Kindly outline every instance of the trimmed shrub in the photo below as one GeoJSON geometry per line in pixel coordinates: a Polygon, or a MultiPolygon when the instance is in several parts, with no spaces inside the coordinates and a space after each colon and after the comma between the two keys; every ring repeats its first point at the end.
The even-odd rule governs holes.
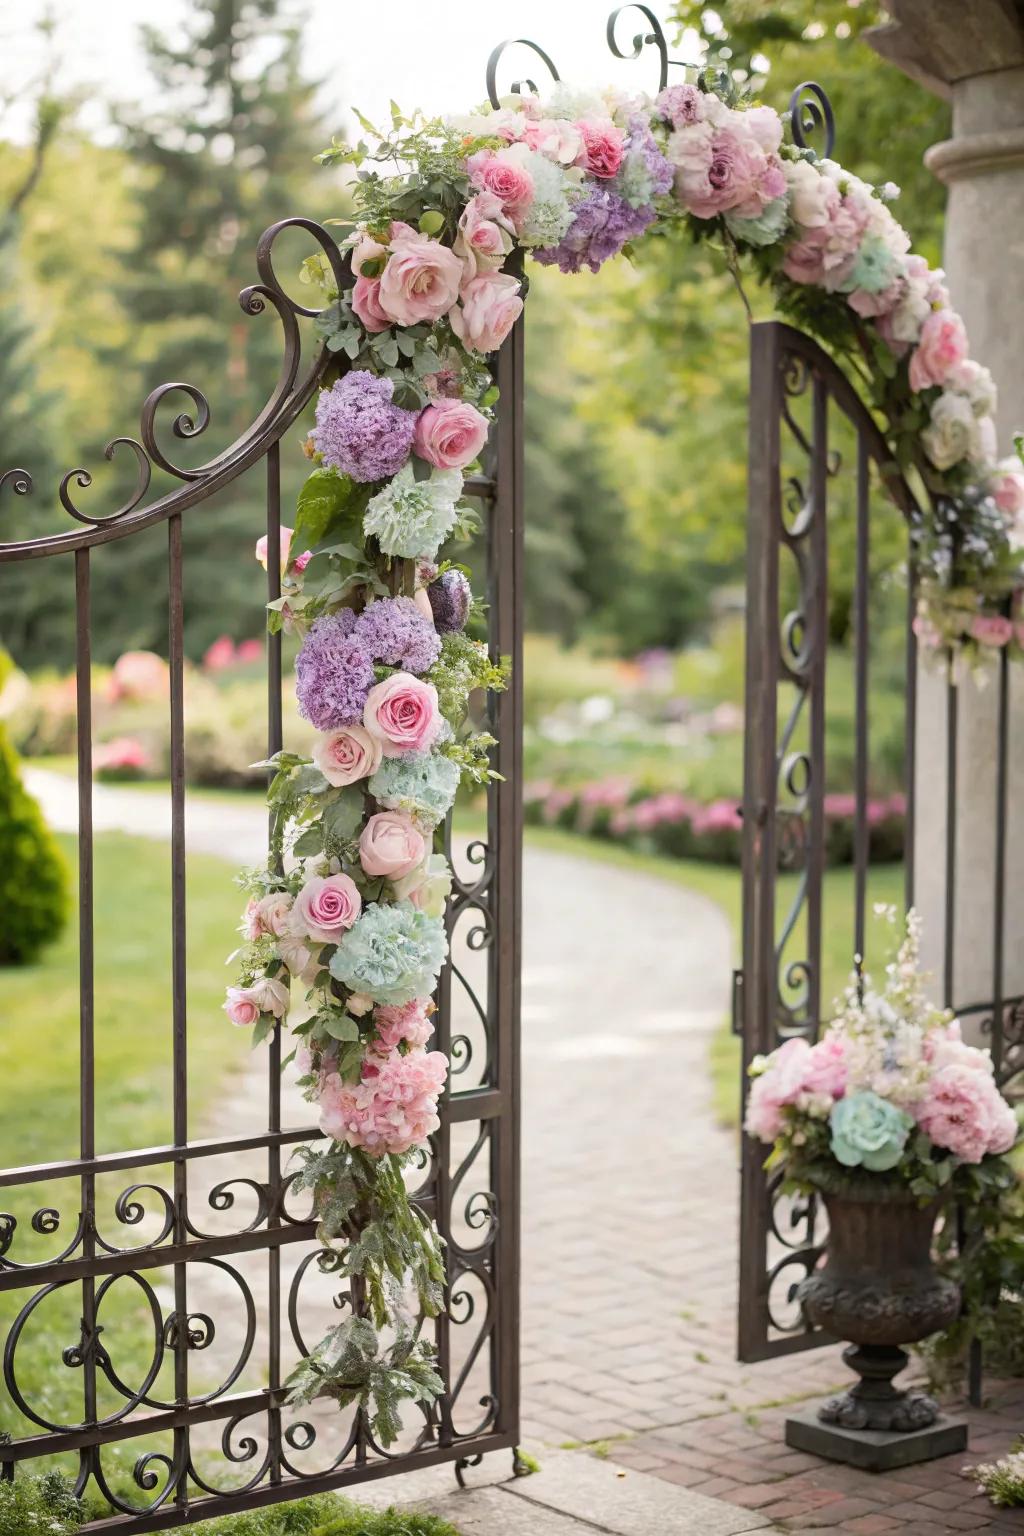
{"type": "Polygon", "coordinates": [[[43,947],[59,935],[69,915],[67,866],[35,800],[29,795],[21,781],[17,757],[0,726],[0,909],[5,914],[0,930],[0,966],[31,962],[43,947]]]}

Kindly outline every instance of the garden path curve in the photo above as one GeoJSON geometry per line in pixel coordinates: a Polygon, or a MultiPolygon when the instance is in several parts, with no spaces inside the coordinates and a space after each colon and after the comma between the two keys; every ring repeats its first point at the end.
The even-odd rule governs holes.
{"type": "MultiPolygon", "coordinates": [[[[549,1444],[610,1439],[750,1409],[775,1399],[819,1393],[844,1376],[833,1349],[752,1367],[734,1362],[738,1195],[736,1139],[715,1122],[710,1102],[709,1039],[727,1011],[733,939],[726,916],[704,897],[654,876],[528,844],[524,857],[523,1052],[523,1363],[525,1435],[549,1444]]],[[[190,850],[223,856],[239,866],[263,858],[267,822],[263,807],[195,794],[187,800],[187,840],[190,850]]],[[[165,839],[171,830],[168,798],[152,790],[97,784],[94,788],[94,828],[165,839]]],[[[196,1134],[234,1134],[256,1129],[265,1104],[265,1061],[255,1053],[214,1127],[199,1127],[196,1134]]],[[[53,826],[71,832],[76,820],[75,786],[68,778],[28,766],[25,778],[53,826]]],[[[308,1109],[294,1093],[286,1106],[286,1123],[308,1124],[308,1109]]]]}

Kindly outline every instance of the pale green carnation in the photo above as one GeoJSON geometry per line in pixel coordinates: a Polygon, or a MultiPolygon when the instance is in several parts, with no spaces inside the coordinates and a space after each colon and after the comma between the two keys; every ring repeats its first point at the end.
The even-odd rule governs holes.
{"type": "Polygon", "coordinates": [[[898,1165],[914,1120],[907,1112],[870,1090],[847,1095],[835,1104],[830,1114],[831,1150],[837,1161],[847,1167],[862,1167],[869,1171],[886,1172],[898,1165]]]}
{"type": "Polygon", "coordinates": [[[726,225],[733,237],[750,245],[761,247],[774,244],[781,239],[788,223],[789,194],[778,197],[770,202],[759,216],[748,218],[738,217],[726,212],[724,217],[726,225]]]}
{"type": "Polygon", "coordinates": [[[855,262],[842,288],[848,291],[862,290],[874,294],[884,292],[895,280],[900,270],[900,264],[880,236],[869,235],[862,242],[855,262]]]}
{"type": "Polygon", "coordinates": [[[441,821],[454,804],[460,778],[460,768],[450,758],[436,752],[406,754],[392,758],[385,758],[368,783],[369,792],[381,806],[422,816],[434,822],[441,821]]]}
{"type": "Polygon", "coordinates": [[[364,518],[364,534],[375,537],[383,553],[394,558],[433,558],[457,521],[456,505],[462,492],[463,478],[459,470],[432,468],[428,478],[417,481],[411,460],[388,484],[369,501],[364,518]]]}
{"type": "Polygon", "coordinates": [[[432,993],[447,952],[447,941],[443,920],[420,911],[407,900],[392,905],[372,904],[366,907],[357,921],[346,933],[331,959],[329,968],[332,976],[352,991],[371,998],[377,1004],[398,1006],[432,993]]]}

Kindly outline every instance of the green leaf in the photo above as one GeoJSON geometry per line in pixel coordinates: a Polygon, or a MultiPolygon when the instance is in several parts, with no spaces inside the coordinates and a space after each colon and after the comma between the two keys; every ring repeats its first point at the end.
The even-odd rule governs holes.
{"type": "Polygon", "coordinates": [[[345,1082],[359,1082],[364,1052],[362,1044],[357,1042],[350,1042],[345,1044],[339,1054],[339,1074],[345,1082]]]}
{"type": "Polygon", "coordinates": [[[298,553],[321,542],[336,518],[340,516],[352,494],[353,483],[349,477],[340,475],[333,470],[318,468],[307,478],[298,495],[292,548],[298,553]]]}
{"type": "Polygon", "coordinates": [[[306,830],[296,841],[293,847],[294,854],[298,857],[308,857],[318,855],[323,850],[323,830],[319,821],[306,830]]]}
{"type": "Polygon", "coordinates": [[[333,1038],[342,1042],[358,1042],[360,1037],[358,1024],[356,1020],[347,1014],[325,1014],[320,1017],[320,1023],[325,1032],[333,1038]]]}
{"type": "Polygon", "coordinates": [[[325,806],[322,818],[325,832],[340,841],[348,841],[355,837],[362,824],[364,805],[364,797],[362,792],[357,786],[351,786],[342,790],[339,796],[333,799],[325,806]]]}

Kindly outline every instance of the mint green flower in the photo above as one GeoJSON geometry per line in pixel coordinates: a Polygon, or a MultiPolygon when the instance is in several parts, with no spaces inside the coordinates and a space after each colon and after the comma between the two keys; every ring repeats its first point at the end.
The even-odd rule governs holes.
{"type": "Polygon", "coordinates": [[[783,195],[770,202],[760,215],[752,217],[739,217],[729,213],[725,213],[725,223],[734,238],[758,247],[774,244],[782,237],[788,223],[789,195],[783,195]]]}
{"type": "Polygon", "coordinates": [[[863,290],[872,294],[878,294],[890,287],[899,272],[897,259],[879,236],[868,235],[862,243],[855,262],[843,286],[843,291],[863,290]]]}
{"type": "Polygon", "coordinates": [[[462,492],[463,476],[459,470],[433,468],[426,479],[416,480],[414,466],[410,460],[390,482],[368,502],[363,522],[364,534],[375,536],[383,554],[399,558],[434,557],[440,545],[452,530],[457,519],[456,504],[462,492]]]}
{"type": "Polygon", "coordinates": [[[847,1168],[861,1166],[870,1171],[886,1171],[895,1167],[900,1160],[913,1122],[912,1116],[870,1090],[849,1095],[835,1103],[830,1115],[831,1150],[836,1159],[847,1168]]]}

